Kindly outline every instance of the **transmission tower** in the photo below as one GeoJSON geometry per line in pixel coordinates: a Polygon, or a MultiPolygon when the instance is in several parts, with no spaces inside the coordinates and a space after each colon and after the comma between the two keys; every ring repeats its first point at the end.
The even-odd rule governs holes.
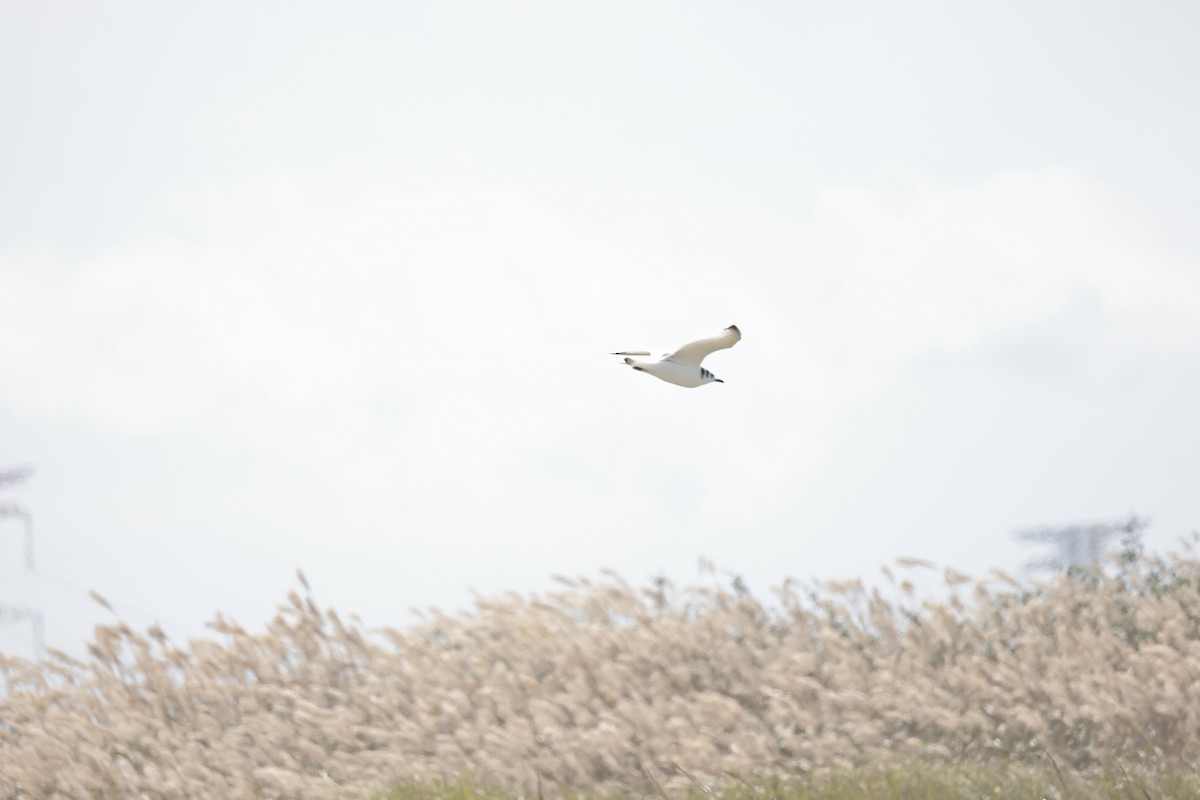
{"type": "Polygon", "coordinates": [[[1097,523],[1028,529],[1014,534],[1016,540],[1052,544],[1055,548],[1055,554],[1026,562],[1025,567],[1027,571],[1066,570],[1073,568],[1098,568],[1105,554],[1107,542],[1120,535],[1130,535],[1138,533],[1145,527],[1145,522],[1132,516],[1127,520],[1120,522],[1097,523]]]}
{"type": "MultiPolygon", "coordinates": [[[[28,621],[32,627],[34,650],[37,658],[41,658],[44,651],[44,619],[40,610],[28,608],[11,607],[0,604],[0,623],[28,621]]],[[[22,520],[24,524],[24,564],[26,571],[34,570],[33,547],[33,530],[32,515],[23,507],[14,503],[0,503],[0,520],[7,518],[14,518],[22,520]]],[[[30,467],[19,467],[0,470],[0,488],[25,481],[33,473],[30,467]]]]}

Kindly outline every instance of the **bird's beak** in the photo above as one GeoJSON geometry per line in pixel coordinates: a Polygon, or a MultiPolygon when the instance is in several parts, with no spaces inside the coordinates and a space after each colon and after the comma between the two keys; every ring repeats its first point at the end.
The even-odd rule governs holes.
{"type": "Polygon", "coordinates": [[[714,379],[715,382],[720,382],[722,383],[725,382],[721,379],[714,379]]]}

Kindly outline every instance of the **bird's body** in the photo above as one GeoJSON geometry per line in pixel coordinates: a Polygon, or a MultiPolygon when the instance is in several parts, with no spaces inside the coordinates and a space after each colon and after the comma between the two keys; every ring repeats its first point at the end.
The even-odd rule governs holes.
{"type": "Polygon", "coordinates": [[[666,382],[687,388],[693,388],[713,382],[724,382],[701,365],[702,360],[714,351],[731,347],[741,339],[741,332],[734,324],[727,328],[718,336],[699,340],[686,344],[675,351],[665,355],[659,361],[638,361],[630,356],[650,356],[649,351],[628,351],[613,353],[627,357],[623,360],[635,370],[645,372],[666,382]]]}

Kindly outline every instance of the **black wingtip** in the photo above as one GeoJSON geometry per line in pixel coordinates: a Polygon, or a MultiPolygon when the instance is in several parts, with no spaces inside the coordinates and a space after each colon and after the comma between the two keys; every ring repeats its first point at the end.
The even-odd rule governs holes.
{"type": "Polygon", "coordinates": [[[732,325],[728,327],[724,330],[731,330],[739,334],[740,335],[741,334],[740,330],[737,325],[732,325]]]}

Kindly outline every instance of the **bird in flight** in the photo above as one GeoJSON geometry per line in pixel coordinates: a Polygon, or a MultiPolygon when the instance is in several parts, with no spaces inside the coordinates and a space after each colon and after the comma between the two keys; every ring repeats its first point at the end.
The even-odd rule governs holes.
{"type": "Polygon", "coordinates": [[[650,356],[650,351],[629,351],[613,353],[613,355],[626,356],[624,361],[635,370],[645,372],[669,383],[688,388],[693,388],[713,382],[724,382],[700,365],[705,357],[718,350],[730,348],[741,339],[741,333],[736,325],[731,325],[716,336],[697,340],[684,345],[655,362],[637,361],[630,356],[650,356]]]}

